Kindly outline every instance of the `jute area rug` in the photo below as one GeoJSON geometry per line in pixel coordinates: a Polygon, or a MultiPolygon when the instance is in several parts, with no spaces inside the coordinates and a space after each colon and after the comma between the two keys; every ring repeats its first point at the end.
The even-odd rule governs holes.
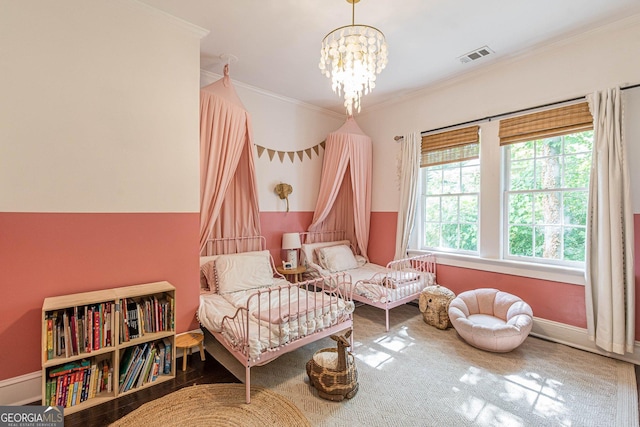
{"type": "Polygon", "coordinates": [[[357,307],[354,317],[354,347],[359,378],[359,390],[352,399],[339,402],[323,400],[309,383],[304,366],[316,350],[335,346],[335,341],[327,338],[287,354],[262,367],[252,368],[252,384],[266,387],[289,399],[299,408],[314,426],[594,426],[617,426],[626,427],[638,425],[638,398],[633,365],[566,346],[530,337],[515,351],[504,354],[486,352],[470,346],[460,339],[454,329],[440,330],[425,324],[417,306],[407,305],[391,310],[391,331],[384,330],[384,311],[368,306],[357,307]]]}
{"type": "Polygon", "coordinates": [[[309,422],[296,406],[287,399],[272,391],[259,387],[251,387],[251,404],[245,404],[245,388],[243,384],[207,384],[187,387],[143,405],[111,425],[111,427],[131,427],[165,425],[170,426],[206,427],[213,426],[286,426],[305,427],[310,426],[309,422]]]}

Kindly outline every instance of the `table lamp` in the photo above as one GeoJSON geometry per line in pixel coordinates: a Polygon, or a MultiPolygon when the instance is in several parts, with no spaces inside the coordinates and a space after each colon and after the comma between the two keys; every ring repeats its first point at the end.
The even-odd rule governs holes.
{"type": "Polygon", "coordinates": [[[282,237],[282,249],[287,251],[286,261],[291,264],[291,269],[297,268],[298,258],[297,250],[301,247],[301,242],[299,233],[284,233],[282,237]]]}

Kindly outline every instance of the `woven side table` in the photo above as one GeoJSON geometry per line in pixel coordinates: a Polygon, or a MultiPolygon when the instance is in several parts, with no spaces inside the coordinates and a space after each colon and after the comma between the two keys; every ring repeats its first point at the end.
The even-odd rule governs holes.
{"type": "Polygon", "coordinates": [[[182,370],[185,371],[187,362],[187,349],[190,356],[192,353],[192,347],[199,346],[200,354],[202,362],[205,360],[204,348],[203,343],[203,338],[204,338],[202,333],[186,333],[176,337],[175,342],[176,349],[183,349],[183,361],[182,370]]]}
{"type": "Polygon", "coordinates": [[[451,301],[455,298],[455,294],[447,288],[439,285],[427,286],[420,294],[419,303],[419,308],[423,315],[423,320],[428,324],[442,330],[452,327],[448,314],[448,308],[451,301]]]}

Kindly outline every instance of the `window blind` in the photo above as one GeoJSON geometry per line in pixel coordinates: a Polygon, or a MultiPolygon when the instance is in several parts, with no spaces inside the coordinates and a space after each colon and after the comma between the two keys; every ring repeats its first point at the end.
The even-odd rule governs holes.
{"type": "Polygon", "coordinates": [[[524,115],[501,120],[499,130],[500,146],[521,142],[529,141],[563,135],[593,129],[593,120],[587,101],[558,108],[524,115]]]}
{"type": "Polygon", "coordinates": [[[425,167],[468,160],[479,158],[479,126],[471,126],[454,130],[423,136],[421,144],[421,167],[425,167]]]}

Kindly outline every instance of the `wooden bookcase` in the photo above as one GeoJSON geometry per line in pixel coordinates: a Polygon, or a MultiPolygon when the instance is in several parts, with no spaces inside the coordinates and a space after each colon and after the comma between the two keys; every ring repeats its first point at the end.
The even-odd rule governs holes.
{"type": "Polygon", "coordinates": [[[64,405],[66,414],[73,413],[162,382],[175,378],[175,287],[165,281],[47,298],[42,306],[42,405],[64,405]]]}

